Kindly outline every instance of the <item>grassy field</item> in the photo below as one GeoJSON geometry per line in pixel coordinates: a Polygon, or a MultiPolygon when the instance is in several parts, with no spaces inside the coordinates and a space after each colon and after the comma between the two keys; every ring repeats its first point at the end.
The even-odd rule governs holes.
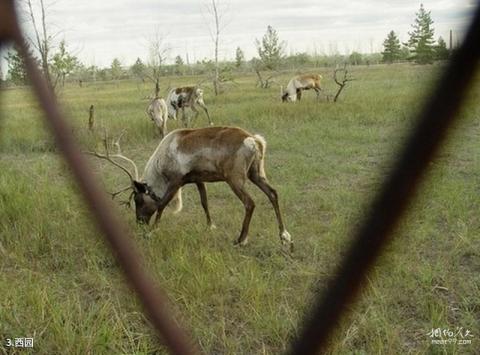
{"type": "MultiPolygon", "coordinates": [[[[178,215],[166,212],[157,230],[136,225],[133,211],[118,206],[118,212],[130,226],[145,263],[155,279],[167,291],[182,324],[191,332],[205,354],[279,354],[288,348],[289,341],[299,333],[301,319],[316,296],[322,293],[346,250],[351,230],[358,225],[365,207],[392,166],[392,160],[413,124],[412,117],[419,109],[442,67],[436,66],[391,65],[352,68],[356,80],[346,88],[338,103],[314,100],[314,93],[305,93],[301,104],[280,104],[278,87],[267,90],[254,87],[254,76],[239,77],[226,93],[215,98],[207,86],[205,97],[215,124],[235,125],[265,136],[268,142],[266,168],[271,183],[278,191],[288,228],[297,246],[292,258],[285,256],[279,243],[274,214],[266,197],[252,184],[248,188],[257,204],[250,230],[250,243],[242,249],[231,244],[239,234],[244,208],[225,184],[208,184],[210,208],[217,230],[207,230],[196,190],[189,186],[184,189],[184,210],[178,215]]],[[[6,338],[34,337],[34,354],[164,354],[164,348],[156,341],[138,302],[124,283],[124,278],[93,223],[48,132],[44,128],[38,108],[27,87],[1,91],[0,170],[0,352],[16,353],[6,346],[6,338]]],[[[475,354],[480,348],[480,181],[480,84],[471,90],[462,117],[440,155],[432,162],[430,172],[412,208],[395,234],[396,238],[368,278],[361,300],[355,304],[332,338],[331,354],[475,354]],[[471,344],[433,345],[429,334],[433,328],[470,331],[471,344]]],[[[121,148],[142,167],[159,142],[144,112],[150,88],[134,82],[88,84],[84,87],[68,86],[58,96],[83,148],[95,149],[104,125],[112,137],[127,129],[121,148]],[[97,133],[91,134],[86,130],[89,105],[96,105],[97,133]]],[[[101,161],[90,159],[96,175],[108,192],[127,185],[125,174],[101,161]]],[[[165,78],[164,86],[198,82],[198,78],[165,78]]],[[[335,89],[330,70],[321,70],[327,92],[335,89]]],[[[194,126],[206,126],[207,119],[201,113],[194,126]]],[[[284,86],[292,72],[279,79],[284,86]]],[[[169,121],[169,129],[178,128],[178,123],[169,121]]]]}

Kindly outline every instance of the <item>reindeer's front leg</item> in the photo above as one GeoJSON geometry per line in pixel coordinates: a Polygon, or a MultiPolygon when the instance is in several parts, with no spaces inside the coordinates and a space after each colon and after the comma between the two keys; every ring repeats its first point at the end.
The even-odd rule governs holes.
{"type": "Polygon", "coordinates": [[[192,103],[191,108],[191,109],[194,113],[193,119],[195,120],[191,120],[192,122],[192,126],[193,128],[194,121],[195,123],[199,114],[199,112],[194,103],[193,105],[192,103]]]}
{"type": "Polygon", "coordinates": [[[168,113],[166,107],[164,107],[164,109],[162,113],[163,118],[161,132],[162,140],[167,133],[167,129],[168,113]]]}
{"type": "Polygon", "coordinates": [[[156,226],[159,222],[161,218],[163,211],[168,204],[170,202],[177,192],[181,185],[180,183],[171,183],[167,188],[167,189],[162,199],[158,202],[157,209],[157,214],[155,219],[154,226],[156,226]]]}
{"type": "Polygon", "coordinates": [[[300,101],[301,101],[302,91],[301,89],[297,89],[296,92],[297,96],[297,100],[300,101]]]}
{"type": "Polygon", "coordinates": [[[199,106],[203,108],[207,116],[210,126],[213,126],[213,121],[212,121],[208,111],[207,107],[204,102],[203,99],[201,99],[196,102],[200,105],[199,106]]]}

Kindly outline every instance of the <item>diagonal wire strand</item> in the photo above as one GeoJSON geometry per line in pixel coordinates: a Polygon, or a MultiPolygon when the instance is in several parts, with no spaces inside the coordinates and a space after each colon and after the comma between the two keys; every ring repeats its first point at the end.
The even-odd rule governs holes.
{"type": "Polygon", "coordinates": [[[335,278],[331,282],[325,294],[309,312],[302,331],[290,350],[290,354],[299,355],[317,354],[326,350],[328,338],[339,322],[341,316],[346,312],[348,304],[357,296],[370,268],[374,263],[391,237],[393,230],[411,201],[430,161],[438,150],[454,120],[474,76],[480,55],[480,5],[479,5],[462,46],[454,55],[432,96],[427,102],[418,119],[416,129],[412,132],[398,158],[391,175],[387,177],[378,195],[374,199],[362,225],[354,232],[354,237],[345,258],[341,263],[335,278]]]}
{"type": "Polygon", "coordinates": [[[53,96],[45,80],[40,73],[28,51],[22,34],[19,28],[17,19],[12,0],[0,0],[0,45],[9,40],[13,40],[18,45],[19,51],[25,60],[27,73],[32,83],[33,89],[43,110],[45,111],[47,123],[51,130],[63,155],[70,167],[98,227],[105,237],[132,287],[137,293],[149,318],[171,353],[180,355],[195,354],[199,352],[197,346],[190,338],[178,325],[170,312],[166,297],[144,270],[139,257],[126,226],[113,212],[112,204],[107,200],[95,179],[84,157],[80,152],[74,141],[71,130],[57,106],[53,96]],[[8,22],[8,26],[1,25],[8,22]]]}

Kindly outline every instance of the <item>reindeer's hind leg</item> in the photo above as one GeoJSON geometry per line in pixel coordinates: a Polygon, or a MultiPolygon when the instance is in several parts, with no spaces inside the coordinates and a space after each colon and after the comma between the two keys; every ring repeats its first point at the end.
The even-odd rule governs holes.
{"type": "Polygon", "coordinates": [[[189,127],[189,122],[190,124],[189,120],[190,121],[186,114],[185,109],[185,107],[183,106],[181,107],[182,113],[182,122],[184,127],[187,128],[189,127]]]}
{"type": "Polygon", "coordinates": [[[256,167],[253,164],[249,171],[249,179],[266,194],[270,201],[274,209],[276,216],[278,224],[279,230],[279,234],[281,241],[285,244],[289,243],[293,251],[293,242],[289,233],[286,229],[283,221],[279,206],[278,199],[278,195],[276,191],[267,181],[264,177],[260,176],[256,167]]]}
{"type": "Polygon", "coordinates": [[[195,121],[196,121],[199,114],[199,112],[195,105],[194,104],[191,106],[191,110],[195,113],[194,114],[192,122],[192,127],[195,121]]]}
{"type": "Polygon", "coordinates": [[[205,213],[207,221],[207,225],[210,229],[214,229],[215,225],[212,223],[209,211],[208,202],[205,184],[202,182],[198,182],[200,183],[196,183],[199,193],[201,201],[201,203],[205,213]]]}
{"type": "Polygon", "coordinates": [[[244,205],[245,209],[245,214],[244,218],[241,232],[239,238],[233,243],[236,244],[244,245],[247,243],[247,239],[250,221],[255,207],[255,203],[246,191],[244,187],[244,181],[237,181],[231,180],[227,182],[235,194],[241,200],[244,205]]]}

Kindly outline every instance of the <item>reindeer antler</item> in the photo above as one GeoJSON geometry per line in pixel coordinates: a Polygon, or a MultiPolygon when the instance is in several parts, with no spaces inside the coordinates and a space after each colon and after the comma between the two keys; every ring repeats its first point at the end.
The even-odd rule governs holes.
{"type": "MultiPolygon", "coordinates": [[[[124,130],[119,137],[114,143],[117,148],[117,154],[111,155],[109,149],[108,141],[108,137],[106,129],[104,131],[104,137],[103,142],[105,150],[105,154],[102,154],[95,151],[86,151],[85,153],[95,156],[101,159],[105,159],[121,169],[127,174],[132,182],[139,179],[138,169],[135,163],[130,159],[124,156],[121,152],[120,144],[120,140],[125,132],[124,130]],[[134,169],[135,176],[133,176],[129,170],[125,167],[111,158],[119,158],[124,160],[132,164],[134,169]]],[[[122,190],[125,191],[126,189],[122,190]]]]}
{"type": "Polygon", "coordinates": [[[130,190],[133,187],[130,185],[126,187],[125,187],[118,191],[111,193],[109,194],[112,196],[112,200],[113,199],[119,194],[126,191],[130,190]]]}
{"type": "Polygon", "coordinates": [[[139,178],[138,169],[136,165],[133,160],[130,159],[122,154],[120,144],[120,140],[125,133],[127,131],[125,130],[124,129],[118,138],[113,144],[116,148],[117,146],[117,154],[116,154],[111,157],[119,158],[124,160],[130,163],[133,167],[135,175],[135,180],[138,180],[139,178]]]}

